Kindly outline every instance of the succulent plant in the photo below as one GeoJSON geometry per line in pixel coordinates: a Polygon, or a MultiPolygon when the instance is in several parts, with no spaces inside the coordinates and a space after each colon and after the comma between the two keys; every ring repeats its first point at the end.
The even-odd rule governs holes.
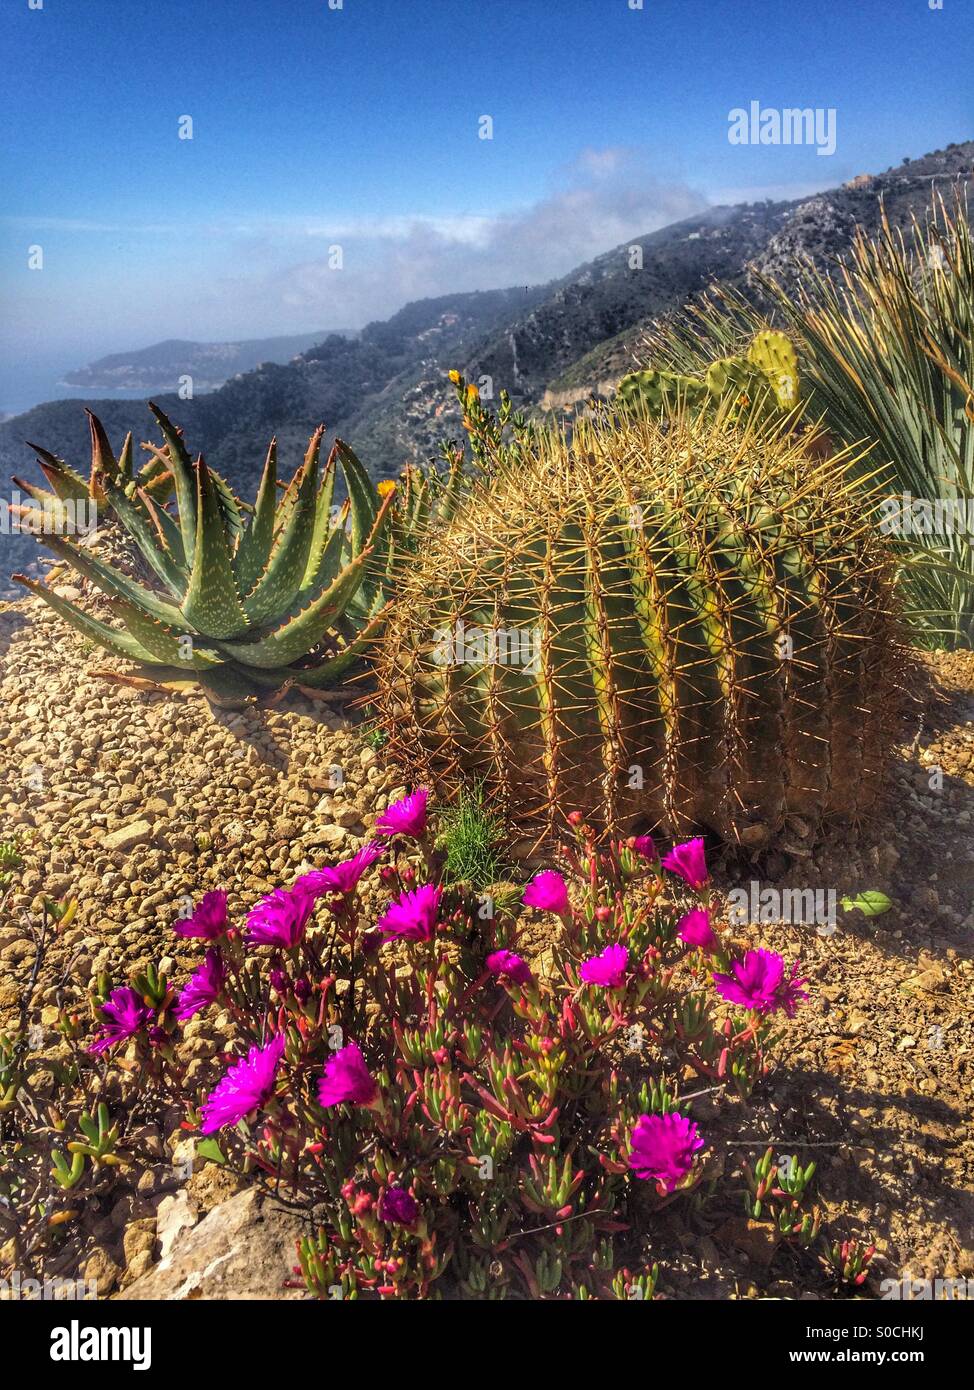
{"type": "Polygon", "coordinates": [[[642,370],[625,376],[618,387],[619,400],[625,407],[641,401],[655,414],[688,408],[724,406],[730,418],[740,417],[752,411],[765,415],[791,411],[798,405],[799,383],[796,353],[789,339],[780,332],[762,330],[753,337],[746,356],[734,355],[721,357],[711,362],[702,376],[661,369],[642,370]]]}
{"type": "Polygon", "coordinates": [[[900,667],[888,550],[869,520],[869,498],[849,480],[853,459],[813,460],[784,424],[776,431],[734,425],[727,403],[714,416],[686,413],[660,422],[644,408],[578,422],[574,435],[541,434],[529,460],[500,459],[489,486],[478,483],[452,523],[430,536],[378,650],[376,704],[391,755],[448,793],[481,776],[510,821],[545,839],[558,832],[559,806],[576,805],[603,827],[619,831],[655,823],[675,835],[700,825],[751,847],[795,838],[804,846],[824,817],[861,815],[877,798],[900,667]]]}
{"type": "Polygon", "coordinates": [[[320,687],[334,682],[357,657],[383,620],[386,579],[395,554],[387,530],[395,490],[380,503],[364,469],[349,447],[338,440],[322,468],[320,460],[323,426],[312,435],[304,460],[285,490],[278,494],[276,443],[271,441],[254,507],[247,507],[201,457],[191,460],[179,433],[158,407],[150,406],[162,429],[176,497],[176,516],[155,502],[148,490],[124,485],[125,463],[115,459],[100,423],[92,416],[92,475],[101,494],[159,582],[154,586],[141,582],[62,535],[44,534],[43,543],[106,595],[120,627],[113,627],[23,575],[14,576],[85,636],[115,655],[135,661],[160,683],[192,677],[217,697],[238,698],[256,689],[285,686],[320,687]],[[336,462],[343,472],[349,500],[333,509],[336,462]]]}
{"type": "Polygon", "coordinates": [[[36,444],[27,444],[37,453],[40,469],[52,488],[48,490],[28,481],[14,479],[34,504],[16,508],[26,531],[34,518],[47,523],[43,529],[54,530],[61,534],[71,534],[76,518],[71,506],[94,504],[96,509],[107,502],[102,479],[108,477],[115,486],[125,492],[132,505],[144,512],[143,494],[157,504],[164,504],[172,494],[173,482],[168,441],[162,447],[148,443],[141,446],[153,455],[139,470],[135,470],[132,434],[127,435],[118,458],[114,456],[101,423],[91,411],[87,411],[91,436],[91,465],[87,478],[52,453],[36,444]]]}

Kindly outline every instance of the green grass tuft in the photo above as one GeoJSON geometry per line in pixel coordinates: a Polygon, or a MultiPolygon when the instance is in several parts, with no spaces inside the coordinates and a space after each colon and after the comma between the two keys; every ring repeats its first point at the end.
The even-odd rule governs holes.
{"type": "Polygon", "coordinates": [[[474,889],[484,889],[504,877],[505,865],[501,848],[506,834],[506,828],[502,819],[490,810],[486,804],[483,786],[478,784],[462,791],[456,805],[445,810],[441,817],[442,828],[436,845],[447,854],[444,875],[446,882],[470,884],[474,889]]]}

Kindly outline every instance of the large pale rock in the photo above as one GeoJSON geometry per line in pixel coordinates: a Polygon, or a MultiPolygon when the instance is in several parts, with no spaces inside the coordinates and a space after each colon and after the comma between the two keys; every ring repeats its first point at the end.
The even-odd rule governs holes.
{"type": "Polygon", "coordinates": [[[146,844],[150,841],[153,833],[153,825],[149,820],[140,819],[117,829],[105,835],[103,841],[104,848],[108,850],[125,852],[146,844]]]}
{"type": "Polygon", "coordinates": [[[156,1216],[156,1232],[159,1243],[161,1260],[167,1259],[181,1236],[196,1225],[198,1210],[186,1188],[181,1188],[178,1192],[165,1196],[160,1203],[156,1216]]]}
{"type": "Polygon", "coordinates": [[[213,1209],[198,1225],[179,1234],[166,1257],[117,1296],[123,1300],[267,1300],[304,1298],[303,1289],[284,1289],[284,1280],[291,1277],[296,1258],[295,1242],[307,1230],[300,1217],[254,1187],[213,1209]]]}

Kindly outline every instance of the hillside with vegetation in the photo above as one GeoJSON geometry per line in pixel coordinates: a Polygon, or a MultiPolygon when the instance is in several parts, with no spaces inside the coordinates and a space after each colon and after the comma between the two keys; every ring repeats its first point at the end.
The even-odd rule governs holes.
{"type": "MultiPolygon", "coordinates": [[[[287,364],[266,364],[188,402],[167,393],[154,398],[214,467],[244,491],[257,481],[268,438],[276,435],[282,458],[296,462],[312,430],[323,421],[329,433],[351,441],[374,479],[394,477],[406,461],[433,458],[444,438],[458,435],[461,420],[443,388],[448,370],[460,366],[471,381],[489,379],[495,393],[506,388],[519,408],[569,405],[617,381],[634,364],[633,351],[650,322],[681,307],[715,280],[753,288],[755,272],[791,275],[796,259],[820,268],[849,252],[857,225],[870,234],[879,227],[882,206],[894,226],[904,227],[928,205],[931,186],[969,185],[974,167],[974,143],[966,141],[808,199],[716,208],[616,248],[552,284],[444,296],[410,303],[387,320],[370,323],[355,340],[333,335],[287,364]],[[642,270],[630,269],[630,245],[641,248],[642,270]]],[[[81,401],[48,402],[0,423],[0,469],[7,475],[37,478],[34,455],[23,441],[34,440],[70,462],[87,456],[88,433],[81,401]]],[[[149,415],[141,401],[94,400],[88,402],[115,441],[131,430],[137,442],[151,437],[149,415]]],[[[4,585],[11,571],[31,561],[32,542],[6,535],[0,549],[4,585]]]]}

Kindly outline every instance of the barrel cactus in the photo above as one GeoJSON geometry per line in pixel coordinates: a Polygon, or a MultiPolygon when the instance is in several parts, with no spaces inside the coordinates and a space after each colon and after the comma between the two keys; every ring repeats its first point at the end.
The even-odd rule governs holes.
{"type": "Polygon", "coordinates": [[[657,827],[675,836],[701,826],[755,849],[777,843],[808,847],[826,818],[859,818],[876,804],[894,716],[900,660],[888,554],[867,514],[869,503],[846,475],[844,458],[815,462],[787,430],[739,429],[724,411],[660,419],[628,409],[577,423],[574,435],[542,434],[528,462],[499,463],[490,484],[478,485],[450,524],[433,535],[396,606],[378,653],[379,711],[393,757],[448,793],[472,778],[484,780],[514,823],[541,842],[560,832],[565,812],[574,808],[615,833],[657,827]]]}
{"type": "Polygon", "coordinates": [[[348,446],[338,441],[324,464],[320,460],[323,426],[312,436],[303,462],[286,488],[278,490],[276,444],[271,441],[255,504],[246,505],[201,457],[191,460],[181,435],[161,411],[151,406],[162,429],[176,500],[175,516],[156,502],[123,465],[114,455],[101,424],[92,416],[92,474],[98,494],[129,535],[156,584],[135,579],[67,535],[43,534],[43,543],[107,597],[115,627],[26,576],[13,576],[89,639],[115,655],[132,660],[157,683],[195,681],[217,699],[239,700],[256,692],[294,685],[311,689],[335,683],[375,634],[383,618],[394,550],[388,524],[395,497],[394,487],[381,503],[363,467],[348,446]],[[333,505],[335,475],[340,466],[349,498],[340,508],[333,505]]]}

